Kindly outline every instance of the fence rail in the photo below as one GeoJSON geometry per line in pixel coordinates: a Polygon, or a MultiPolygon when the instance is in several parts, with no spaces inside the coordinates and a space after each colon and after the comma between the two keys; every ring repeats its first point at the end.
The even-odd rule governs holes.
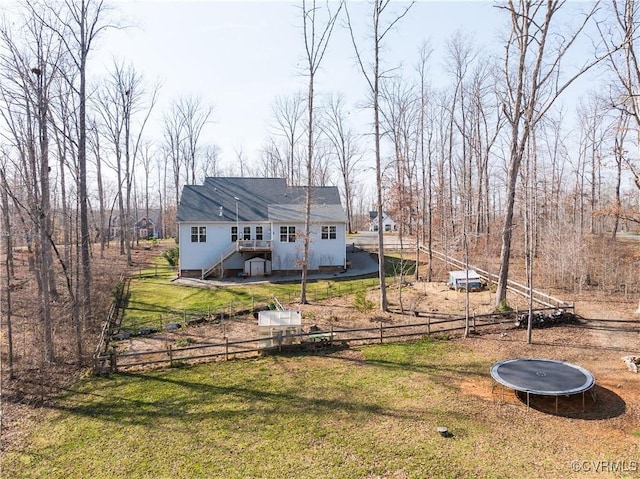
{"type": "MultiPolygon", "coordinates": [[[[303,333],[234,340],[227,339],[216,343],[204,343],[182,347],[176,347],[171,343],[164,349],[119,353],[115,349],[100,355],[96,358],[108,367],[108,371],[115,372],[122,369],[164,364],[171,366],[180,363],[197,362],[206,359],[228,360],[232,358],[249,357],[260,354],[296,350],[313,350],[340,345],[347,346],[380,343],[426,337],[432,335],[458,332],[466,330],[466,320],[465,316],[448,318],[425,316],[419,316],[417,322],[410,321],[403,324],[380,324],[373,326],[343,329],[332,327],[320,334],[303,333]],[[265,347],[264,345],[274,343],[274,346],[265,347]]],[[[469,326],[471,330],[492,326],[499,327],[507,323],[513,325],[518,312],[505,312],[476,315],[469,318],[469,326]]],[[[541,312],[556,308],[542,308],[534,311],[541,312]]]]}
{"type": "Polygon", "coordinates": [[[93,358],[94,360],[94,371],[101,371],[106,367],[105,362],[105,358],[108,350],[112,332],[119,324],[122,318],[122,312],[124,308],[126,299],[129,294],[129,280],[125,277],[124,273],[120,273],[117,285],[117,290],[111,303],[107,317],[102,328],[93,358]]]}

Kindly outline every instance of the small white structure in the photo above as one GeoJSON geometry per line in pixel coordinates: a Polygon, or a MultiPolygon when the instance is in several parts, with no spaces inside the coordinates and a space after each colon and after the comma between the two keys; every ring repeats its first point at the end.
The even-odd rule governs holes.
{"type": "Polygon", "coordinates": [[[463,270],[459,271],[449,271],[449,287],[456,290],[463,289],[467,289],[467,280],[468,282],[468,290],[477,290],[482,288],[482,283],[479,274],[474,270],[463,270]]]}
{"type": "Polygon", "coordinates": [[[260,339],[260,348],[270,348],[281,344],[288,345],[298,341],[300,338],[294,336],[302,333],[302,324],[300,311],[288,310],[271,310],[267,311],[260,311],[258,314],[258,335],[260,339]]]}
{"type": "Polygon", "coordinates": [[[259,277],[267,275],[271,275],[272,271],[272,265],[270,260],[263,258],[256,257],[248,260],[244,262],[244,272],[245,276],[250,277],[259,277]]]}

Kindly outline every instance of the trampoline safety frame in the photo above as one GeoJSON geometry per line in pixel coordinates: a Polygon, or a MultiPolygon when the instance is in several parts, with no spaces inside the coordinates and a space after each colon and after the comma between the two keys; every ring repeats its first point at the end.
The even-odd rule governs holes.
{"type": "Polygon", "coordinates": [[[515,358],[496,363],[491,367],[492,389],[493,393],[497,384],[502,385],[502,402],[505,403],[504,394],[505,387],[526,395],[527,411],[530,407],[530,395],[555,396],[555,412],[558,413],[559,397],[564,396],[568,397],[577,394],[582,394],[582,411],[585,411],[585,393],[590,392],[595,403],[595,379],[589,371],[577,365],[562,361],[538,358],[515,358]]]}

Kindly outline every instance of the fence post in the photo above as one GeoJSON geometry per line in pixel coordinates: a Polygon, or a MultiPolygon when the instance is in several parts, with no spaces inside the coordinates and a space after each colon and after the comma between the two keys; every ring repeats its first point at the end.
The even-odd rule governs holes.
{"type": "Polygon", "coordinates": [[[168,347],[168,351],[170,367],[173,367],[173,349],[171,344],[169,344],[168,347]]]}
{"type": "Polygon", "coordinates": [[[114,350],[111,350],[110,353],[109,357],[110,367],[110,371],[114,373],[117,372],[117,360],[116,355],[114,350]]]}
{"type": "Polygon", "coordinates": [[[429,316],[427,316],[427,334],[430,335],[431,333],[430,327],[430,323],[431,317],[429,316]]]}
{"type": "Polygon", "coordinates": [[[380,342],[382,345],[383,341],[383,324],[381,320],[380,325],[380,342]]]}
{"type": "Polygon", "coordinates": [[[282,345],[283,337],[281,329],[279,332],[278,330],[277,339],[279,352],[282,352],[282,345]]]}
{"type": "Polygon", "coordinates": [[[225,361],[228,361],[229,359],[229,341],[227,337],[225,337],[225,361]]]}
{"type": "Polygon", "coordinates": [[[333,344],[333,334],[334,336],[333,328],[333,324],[331,324],[330,327],[330,345],[332,348],[333,344]]]}

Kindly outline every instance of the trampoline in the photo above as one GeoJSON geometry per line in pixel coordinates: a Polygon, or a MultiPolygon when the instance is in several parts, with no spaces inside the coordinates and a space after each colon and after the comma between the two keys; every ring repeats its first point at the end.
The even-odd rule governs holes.
{"type": "Polygon", "coordinates": [[[503,398],[504,396],[504,387],[526,394],[527,408],[530,403],[530,395],[551,396],[556,397],[556,413],[558,409],[558,396],[568,396],[583,393],[583,411],[584,409],[584,393],[591,390],[595,384],[594,376],[582,367],[566,362],[555,360],[532,358],[518,358],[498,362],[491,367],[491,376],[495,381],[503,386],[503,398]]]}

